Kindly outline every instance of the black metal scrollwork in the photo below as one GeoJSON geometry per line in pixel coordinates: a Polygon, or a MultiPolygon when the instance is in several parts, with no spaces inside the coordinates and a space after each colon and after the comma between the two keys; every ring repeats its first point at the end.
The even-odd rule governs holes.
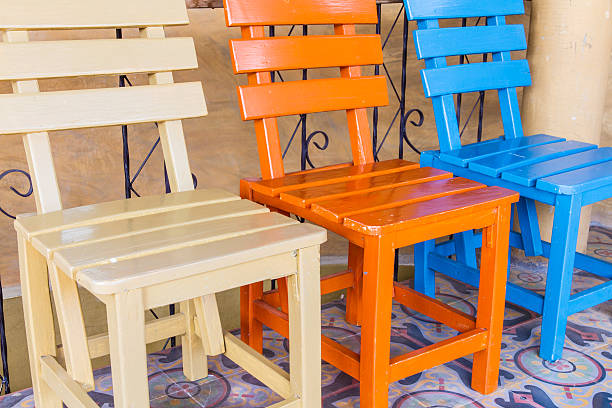
{"type": "MultiPolygon", "coordinates": [[[[5,171],[0,174],[0,180],[9,175],[10,174],[18,173],[24,175],[28,181],[29,185],[28,190],[24,193],[21,192],[14,187],[10,185],[9,189],[18,195],[24,198],[30,196],[33,192],[33,187],[30,175],[26,171],[18,169],[11,169],[5,171]]],[[[0,206],[0,212],[6,216],[10,218],[15,219],[16,217],[5,210],[0,206]]]]}

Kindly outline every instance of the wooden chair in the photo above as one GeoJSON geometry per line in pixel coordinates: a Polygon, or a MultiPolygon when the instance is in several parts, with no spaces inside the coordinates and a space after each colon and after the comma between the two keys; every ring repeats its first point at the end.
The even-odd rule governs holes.
{"type": "MultiPolygon", "coordinates": [[[[262,178],[242,180],[241,195],[278,211],[295,214],[349,239],[348,271],[324,278],[321,283],[322,294],[348,288],[347,322],[361,325],[361,355],[326,337],[322,337],[322,358],[361,382],[361,408],[387,407],[389,383],[474,352],[473,387],[487,394],[497,388],[507,259],[510,204],[518,199],[517,194],[498,187],[490,188],[463,178],[452,178],[452,174],[401,160],[374,163],[365,108],[387,104],[386,80],[379,76],[362,76],[360,65],[382,64],[382,50],[379,35],[355,35],[355,24],[374,24],[377,20],[375,2],[371,0],[347,0],[340,3],[326,0],[262,0],[255,2],[225,0],[227,26],[241,27],[242,38],[230,41],[234,72],[247,74],[248,85],[238,87],[238,96],[243,120],[254,120],[259,152],[262,178]],[[476,319],[393,281],[394,249],[471,228],[484,228],[484,248],[482,254],[482,285],[476,319]],[[284,172],[277,123],[278,116],[346,109],[353,163],[290,174],[284,172]],[[401,356],[390,358],[391,307],[393,299],[411,308],[426,314],[460,331],[458,336],[401,356]],[[318,36],[264,37],[264,25],[326,24],[334,26],[334,35],[318,36]],[[271,71],[339,66],[340,77],[276,83],[271,82],[271,71]]],[[[262,349],[262,323],[284,336],[289,335],[286,314],[286,283],[281,278],[278,291],[264,293],[260,283],[243,288],[241,302],[242,338],[258,351],[262,349]]]]}
{"type": "Polygon", "coordinates": [[[224,354],[286,399],[273,407],[320,407],[319,244],[325,240],[326,231],[270,212],[266,208],[220,190],[194,190],[180,119],[204,116],[207,112],[200,82],[174,84],[171,71],[198,67],[192,38],[165,38],[163,26],[188,23],[184,0],[113,0],[101,2],[58,1],[1,1],[0,80],[12,81],[14,93],[0,95],[0,134],[22,133],[39,215],[20,216],[14,224],[18,234],[22,293],[35,402],[37,408],[54,407],[98,407],[85,391],[93,389],[91,359],[110,354],[116,407],[149,407],[146,344],[173,336],[182,336],[184,374],[190,381],[207,376],[206,355],[224,354]],[[53,165],[48,131],[138,123],[157,122],[173,193],[63,209],[53,165]],[[215,298],[215,292],[278,277],[287,277],[291,320],[290,375],[227,332],[222,331],[215,298]],[[125,88],[105,88],[39,92],[38,78],[147,73],[150,84],[125,88]],[[29,30],[64,29],[101,29],[137,27],[141,38],[46,41],[28,41],[29,30]],[[106,304],[109,333],[87,338],[76,285],[82,286],[106,304]],[[180,313],[145,323],[145,310],[180,302],[180,313]],[[50,279],[63,345],[56,347],[49,288],[50,279]],[[63,355],[65,370],[58,362],[57,355],[63,355]]]}
{"type": "MultiPolygon", "coordinates": [[[[549,258],[545,296],[508,282],[507,300],[542,315],[541,357],[547,360],[561,359],[568,316],[596,305],[612,298],[612,280],[576,294],[570,294],[574,266],[608,279],[612,278],[612,264],[576,252],[576,246],[581,208],[612,196],[612,147],[599,148],[595,145],[541,134],[524,137],[516,88],[532,84],[528,64],[524,59],[512,60],[510,53],[527,47],[523,25],[505,25],[505,15],[523,14],[523,0],[493,0],[482,2],[467,0],[405,0],[408,18],[419,22],[414,37],[418,58],[425,60],[426,68],[421,73],[426,95],[432,99],[437,125],[440,150],[422,153],[421,164],[431,166],[490,185],[508,188],[520,192],[521,198],[514,209],[518,215],[521,233],[511,232],[510,244],[525,251],[526,256],[544,256],[549,258]],[[505,135],[500,138],[462,146],[452,94],[497,89],[505,135]],[[555,213],[551,243],[541,241],[535,200],[554,206],[555,213]],[[492,53],[492,61],[458,66],[447,66],[446,56],[492,53]],[[486,26],[439,28],[438,19],[480,17],[486,16],[486,26]]],[[[423,293],[433,295],[434,288],[433,275],[436,270],[473,285],[478,285],[478,270],[463,265],[474,264],[474,252],[478,237],[470,231],[457,236],[455,240],[434,247],[431,242],[419,247],[421,261],[416,272],[417,288],[423,293]],[[472,260],[459,267],[447,257],[456,251],[458,258],[472,260]]]]}

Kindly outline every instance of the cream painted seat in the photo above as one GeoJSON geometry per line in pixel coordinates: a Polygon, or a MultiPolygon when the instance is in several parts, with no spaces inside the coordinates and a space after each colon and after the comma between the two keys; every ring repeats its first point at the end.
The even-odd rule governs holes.
{"type": "Polygon", "coordinates": [[[15,223],[18,237],[22,293],[35,402],[38,408],[81,407],[97,407],[86,391],[94,388],[91,359],[110,354],[116,407],[149,407],[146,344],[173,336],[182,336],[184,375],[192,380],[207,376],[206,356],[224,354],[285,398],[274,407],[320,407],[320,335],[319,246],[327,237],[323,228],[302,224],[227,192],[212,189],[194,190],[181,121],[207,114],[200,82],[174,84],[171,71],[198,67],[194,46],[191,38],[165,38],[163,26],[188,23],[184,0],[109,0],[103,3],[88,1],[0,0],[0,81],[12,81],[14,94],[0,94],[0,134],[22,133],[39,214],[19,216],[15,223]],[[147,122],[157,122],[173,193],[63,209],[49,144],[49,131],[147,122]],[[214,293],[282,276],[288,278],[290,323],[290,375],[222,329],[214,293]],[[113,75],[132,73],[149,73],[149,84],[125,88],[104,88],[40,92],[37,79],[92,75],[113,75]],[[141,38],[43,41],[28,41],[28,31],[52,29],[109,29],[138,27],[141,38]],[[87,338],[76,285],[82,286],[106,304],[109,333],[87,338]],[[145,323],[145,310],[179,302],[181,313],[145,323]],[[63,346],[56,347],[49,283],[52,289],[63,346]]]}

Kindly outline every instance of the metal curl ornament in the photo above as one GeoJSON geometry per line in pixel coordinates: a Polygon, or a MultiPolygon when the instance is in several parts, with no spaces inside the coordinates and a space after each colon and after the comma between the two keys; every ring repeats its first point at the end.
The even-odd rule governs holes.
{"type": "Polygon", "coordinates": [[[315,168],[315,166],[312,162],[309,156],[309,148],[311,141],[318,150],[323,151],[327,149],[329,145],[329,137],[325,131],[318,130],[309,134],[307,138],[305,139],[303,147],[302,168],[305,169],[306,162],[311,168],[315,168]],[[320,133],[323,137],[324,142],[321,146],[317,141],[313,141],[313,138],[320,133]]]}
{"type": "MultiPolygon", "coordinates": [[[[18,169],[11,169],[7,170],[0,174],[0,180],[12,173],[18,173],[23,174],[27,178],[29,185],[27,192],[23,193],[18,190],[12,186],[9,187],[11,191],[20,196],[25,198],[33,194],[33,186],[32,181],[30,175],[26,171],[18,169]]],[[[6,211],[0,206],[0,212],[12,219],[17,218],[6,211]]]]}
{"type": "Polygon", "coordinates": [[[415,108],[408,111],[401,117],[400,122],[400,127],[402,136],[402,140],[406,142],[408,145],[415,153],[420,154],[421,152],[409,139],[407,135],[406,128],[406,124],[408,121],[415,127],[421,127],[424,122],[424,113],[419,109],[415,108]],[[410,116],[414,113],[418,114],[418,121],[409,120],[410,116]]]}

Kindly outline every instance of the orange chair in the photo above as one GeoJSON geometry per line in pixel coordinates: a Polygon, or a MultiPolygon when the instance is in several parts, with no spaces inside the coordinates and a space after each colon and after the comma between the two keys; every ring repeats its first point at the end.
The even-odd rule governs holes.
{"type": "MultiPolygon", "coordinates": [[[[230,41],[234,72],[247,74],[249,85],[237,87],[243,120],[254,120],[262,175],[262,179],[241,180],[241,195],[278,211],[295,214],[341,235],[350,241],[348,271],[323,278],[321,285],[322,294],[347,289],[347,322],[362,325],[360,355],[324,336],[322,340],[322,358],[361,382],[361,408],[387,407],[389,383],[474,352],[473,387],[484,394],[497,388],[506,278],[510,205],[518,200],[518,194],[498,187],[490,187],[431,168],[419,168],[418,164],[401,160],[374,163],[366,108],[387,104],[386,80],[380,76],[362,76],[360,65],[382,64],[381,42],[378,35],[355,35],[355,24],[374,24],[377,20],[375,0],[345,0],[341,2],[326,0],[261,0],[255,1],[225,0],[226,25],[241,27],[242,38],[230,41]],[[478,228],[484,229],[478,316],[474,318],[393,281],[394,249],[455,233],[478,228]],[[354,163],[288,174],[284,172],[276,118],[281,116],[346,109],[354,163]],[[401,356],[390,358],[390,343],[392,298],[461,332],[458,336],[401,356]],[[304,24],[333,24],[335,35],[265,38],[265,25],[299,25],[304,24]],[[340,77],[275,83],[271,82],[271,71],[340,66],[340,77]]],[[[286,284],[281,278],[278,291],[264,293],[261,282],[241,289],[242,338],[256,350],[262,349],[262,323],[287,337],[286,284]]]]}

